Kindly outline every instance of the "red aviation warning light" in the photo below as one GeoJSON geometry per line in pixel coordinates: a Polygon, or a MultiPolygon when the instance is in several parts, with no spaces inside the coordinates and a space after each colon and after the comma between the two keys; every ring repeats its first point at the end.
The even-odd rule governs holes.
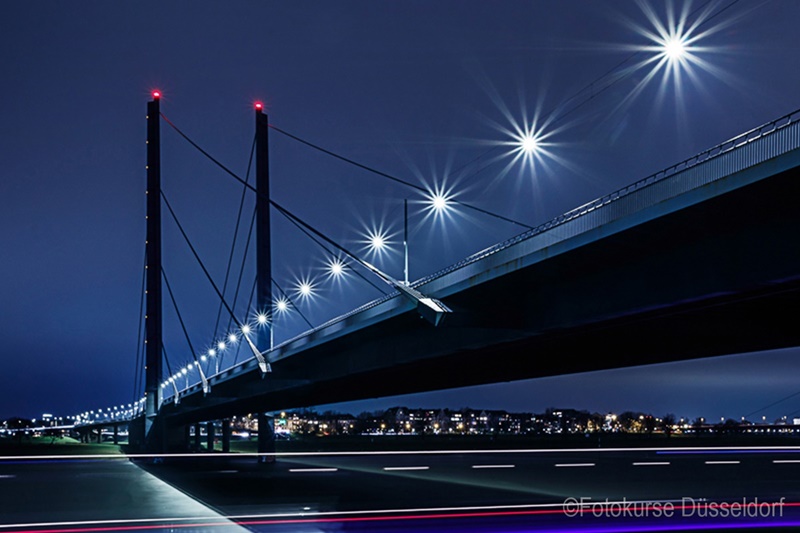
{"type": "Polygon", "coordinates": [[[262,111],[263,107],[263,104],[260,102],[255,102],[254,106],[257,111],[262,111]]]}
{"type": "Polygon", "coordinates": [[[153,90],[151,94],[152,94],[153,99],[159,99],[161,95],[160,91],[156,90],[153,90]]]}

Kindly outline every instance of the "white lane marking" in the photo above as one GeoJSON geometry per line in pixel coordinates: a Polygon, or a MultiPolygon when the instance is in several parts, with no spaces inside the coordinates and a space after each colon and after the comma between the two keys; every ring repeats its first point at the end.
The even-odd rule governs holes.
{"type": "Polygon", "coordinates": [[[338,471],[338,468],[290,468],[288,472],[299,473],[307,473],[328,472],[334,472],[338,471]]]}
{"type": "Polygon", "coordinates": [[[773,460],[774,465],[775,464],[796,464],[800,463],[800,460],[773,460]]]}
{"type": "Polygon", "coordinates": [[[485,464],[483,465],[472,465],[471,469],[502,469],[515,468],[515,465],[511,464],[485,464]]]}
{"type": "Polygon", "coordinates": [[[740,461],[705,461],[705,464],[710,465],[731,465],[740,464],[740,461]]]}
{"type": "MultiPolygon", "coordinates": [[[[237,452],[223,453],[216,452],[200,453],[156,454],[114,454],[58,455],[26,456],[0,456],[0,461],[25,460],[72,460],[105,459],[127,460],[134,459],[194,458],[211,457],[217,458],[226,457],[235,457],[242,458],[266,456],[275,458],[286,457],[352,456],[431,455],[482,454],[541,454],[564,453],[587,453],[587,448],[547,448],[541,449],[447,450],[381,451],[306,452],[242,453],[237,452]]],[[[633,448],[620,447],[591,449],[592,453],[639,452],[655,452],[673,453],[726,451],[759,451],[774,452],[781,451],[800,452],[800,446],[768,446],[704,447],[694,446],[690,447],[664,448],[653,447],[633,448]]]]}
{"type": "Polygon", "coordinates": [[[669,462],[633,462],[632,465],[635,466],[666,466],[672,464],[669,462]]]}
{"type": "Polygon", "coordinates": [[[16,475],[0,475],[0,479],[9,479],[16,478],[16,475]]]}
{"type": "MultiPolygon", "coordinates": [[[[51,455],[14,455],[0,456],[0,461],[37,461],[58,459],[73,460],[100,459],[121,459],[127,461],[131,459],[163,459],[173,457],[195,458],[200,457],[318,457],[388,455],[456,455],[506,453],[510,454],[519,453],[541,454],[560,453],[586,453],[588,448],[526,448],[509,450],[502,449],[490,450],[410,450],[331,452],[285,452],[263,453],[216,452],[200,453],[134,453],[126,455],[121,454],[51,455]]],[[[592,448],[592,453],[641,452],[683,453],[692,452],[701,452],[705,453],[717,451],[800,452],[800,446],[718,446],[707,448],[700,446],[687,446],[678,448],[657,448],[653,447],[637,448],[592,448]]]]}
{"type": "Polygon", "coordinates": [[[237,473],[240,471],[236,470],[218,470],[220,471],[216,471],[216,473],[223,474],[230,474],[237,473]]]}
{"type": "Polygon", "coordinates": [[[397,467],[384,467],[383,470],[386,471],[410,471],[429,470],[430,466],[411,466],[405,467],[399,466],[397,467]]]}
{"type": "Polygon", "coordinates": [[[594,467],[596,463],[558,463],[554,465],[557,467],[594,467]]]}

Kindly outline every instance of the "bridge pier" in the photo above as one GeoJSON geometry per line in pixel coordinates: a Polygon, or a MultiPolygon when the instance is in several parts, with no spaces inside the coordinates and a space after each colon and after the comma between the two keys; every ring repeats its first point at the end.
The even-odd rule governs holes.
{"type": "Polygon", "coordinates": [[[209,420],[206,424],[207,438],[207,452],[213,452],[214,450],[215,433],[214,422],[209,420]]]}
{"type": "Polygon", "coordinates": [[[222,420],[222,450],[225,454],[230,452],[231,430],[231,420],[226,418],[222,420]]]}
{"type": "Polygon", "coordinates": [[[194,449],[198,452],[201,448],[201,424],[199,423],[195,423],[194,426],[195,435],[194,442],[194,449]]]}
{"type": "MultiPolygon", "coordinates": [[[[266,413],[258,413],[258,454],[266,454],[275,453],[274,418],[266,413]]],[[[258,463],[271,463],[275,461],[275,457],[267,455],[258,455],[258,463]]]]}
{"type": "Polygon", "coordinates": [[[116,424],[113,427],[113,444],[118,446],[119,442],[119,426],[120,425],[116,424]]]}

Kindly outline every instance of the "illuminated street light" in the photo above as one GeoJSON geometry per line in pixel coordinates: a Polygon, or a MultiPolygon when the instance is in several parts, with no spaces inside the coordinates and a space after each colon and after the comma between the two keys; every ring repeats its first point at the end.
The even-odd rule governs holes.
{"type": "Polygon", "coordinates": [[[235,344],[238,340],[238,338],[236,334],[234,333],[230,333],[227,338],[228,338],[229,345],[230,344],[235,344]]]}
{"type": "Polygon", "coordinates": [[[308,279],[301,279],[296,285],[296,291],[300,298],[303,300],[309,299],[315,295],[315,288],[313,283],[308,279]]]}
{"type": "Polygon", "coordinates": [[[329,261],[328,265],[329,277],[340,278],[344,273],[345,264],[338,258],[334,258],[329,261]]]}
{"type": "Polygon", "coordinates": [[[222,341],[221,341],[217,343],[217,349],[221,351],[225,349],[226,348],[226,344],[222,341]]]}
{"type": "Polygon", "coordinates": [[[265,313],[259,313],[256,318],[258,324],[263,325],[267,324],[268,322],[268,315],[265,313]]]}
{"type": "Polygon", "coordinates": [[[282,298],[277,299],[275,303],[275,307],[278,312],[283,313],[288,311],[289,307],[289,301],[284,297],[280,297],[282,298]]]}
{"type": "Polygon", "coordinates": [[[536,152],[539,148],[539,142],[536,137],[530,134],[526,134],[520,141],[520,147],[524,153],[530,155],[536,152]]]}
{"type": "Polygon", "coordinates": [[[671,60],[679,60],[686,54],[686,49],[683,40],[680,36],[673,36],[663,44],[663,51],[664,55],[671,60]]]}
{"type": "Polygon", "coordinates": [[[442,211],[447,208],[448,204],[447,205],[447,200],[444,195],[438,193],[433,196],[431,200],[433,208],[437,211],[442,211]]]}
{"type": "Polygon", "coordinates": [[[386,239],[385,235],[378,233],[373,234],[369,235],[369,245],[373,251],[379,251],[383,249],[386,245],[386,239]]]}

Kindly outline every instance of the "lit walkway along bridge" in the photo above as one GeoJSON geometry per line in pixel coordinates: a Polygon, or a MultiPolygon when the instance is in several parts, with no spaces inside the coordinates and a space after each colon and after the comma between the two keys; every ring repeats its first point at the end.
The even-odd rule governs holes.
{"type": "MultiPolygon", "coordinates": [[[[467,258],[443,270],[408,284],[384,278],[397,290],[263,352],[257,350],[250,359],[179,391],[175,380],[162,381],[161,373],[148,379],[147,419],[156,424],[158,448],[180,442],[188,425],[237,415],[406,393],[800,345],[800,330],[796,323],[800,300],[800,208],[800,125],[797,112],[753,130],[643,180],[580,207],[467,258]],[[160,393],[173,389],[173,397],[161,402],[160,393]],[[153,379],[163,387],[154,391],[153,379]]],[[[259,200],[270,201],[261,188],[259,200]]]]}

